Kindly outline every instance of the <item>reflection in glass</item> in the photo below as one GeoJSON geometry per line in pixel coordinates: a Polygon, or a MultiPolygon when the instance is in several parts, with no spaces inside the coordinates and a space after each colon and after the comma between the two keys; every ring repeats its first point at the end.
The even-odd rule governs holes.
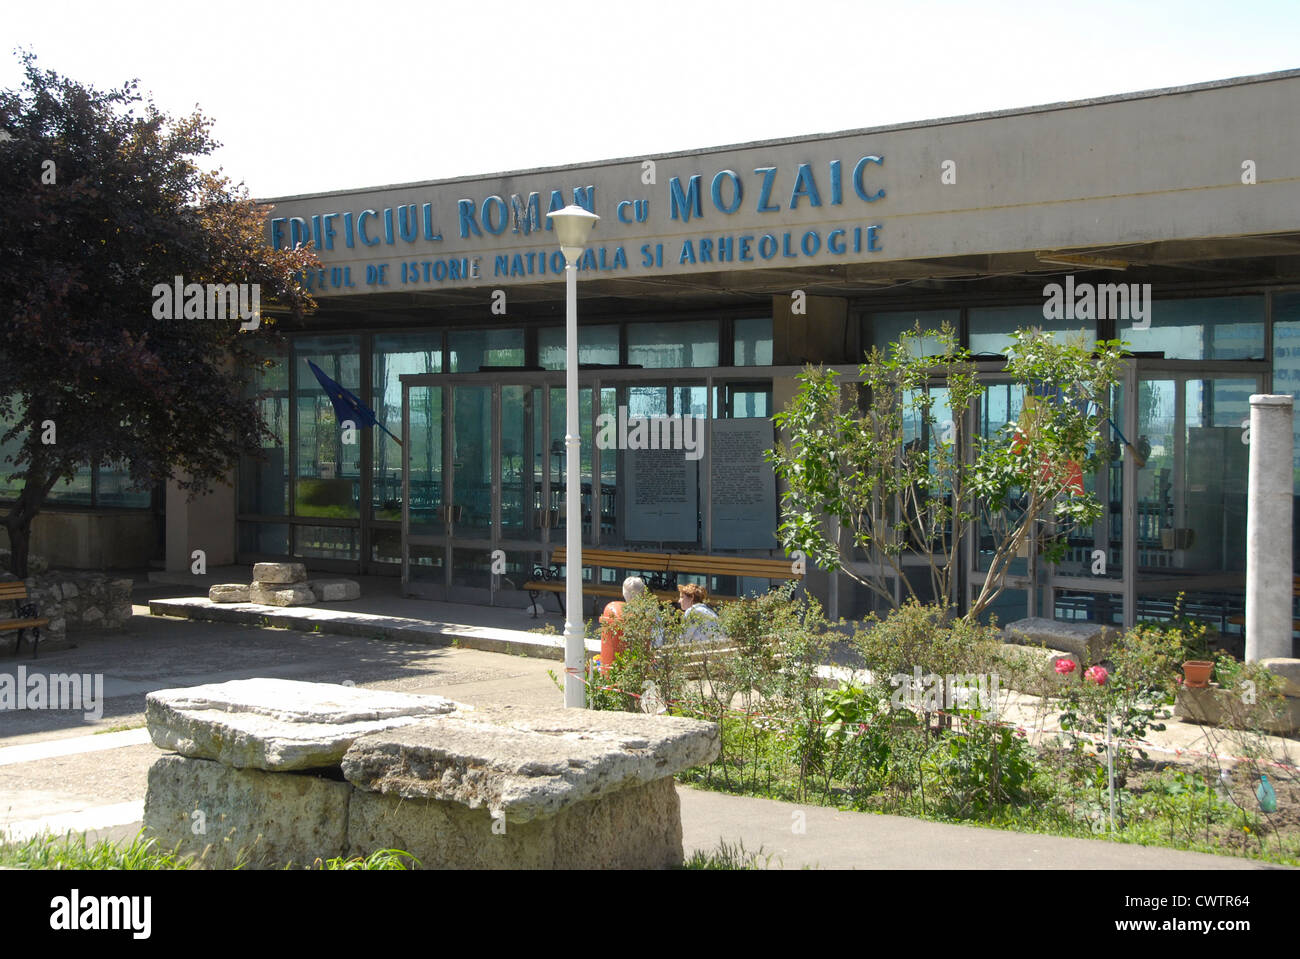
{"type": "Polygon", "coordinates": [[[628,325],[628,363],[649,368],[717,367],[719,358],[719,322],[710,320],[666,323],[661,322],[633,323],[628,325]]]}
{"type": "MultiPolygon", "coordinates": [[[[579,364],[594,364],[617,365],[619,361],[619,325],[604,325],[600,326],[578,326],[578,346],[579,364]]],[[[562,370],[566,368],[567,334],[564,327],[549,327],[538,330],[538,363],[544,370],[562,370]]]]}
{"type": "Polygon", "coordinates": [[[309,360],[341,386],[357,394],[360,389],[359,336],[321,336],[297,339],[294,345],[297,385],[296,501],[293,515],[326,518],[355,518],[359,516],[360,469],[361,439],[365,430],[357,429],[354,442],[345,443],[343,427],[337,417],[331,401],[309,366],[309,360]]]}
{"type": "MultiPolygon", "coordinates": [[[[372,407],[376,413],[377,421],[397,436],[401,436],[401,375],[439,373],[442,368],[442,333],[421,332],[412,334],[376,335],[374,339],[372,386],[372,407]]],[[[401,475],[402,452],[399,443],[377,426],[369,431],[373,457],[372,480],[372,515],[379,520],[400,521],[401,475]]]]}
{"type": "Polygon", "coordinates": [[[444,531],[442,514],[443,498],[443,402],[445,391],[443,387],[413,386],[409,392],[410,411],[408,460],[409,472],[409,528],[412,535],[437,535],[444,531]]]}

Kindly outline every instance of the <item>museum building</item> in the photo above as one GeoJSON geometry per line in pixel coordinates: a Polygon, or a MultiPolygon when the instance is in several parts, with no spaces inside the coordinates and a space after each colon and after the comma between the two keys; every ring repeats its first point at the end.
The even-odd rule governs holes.
{"type": "MultiPolygon", "coordinates": [[[[1226,632],[1239,632],[1244,595],[1248,396],[1300,389],[1300,70],[1171,89],[831,134],[561,167],[272,199],[269,244],[313,243],[323,266],[306,278],[320,309],[300,323],[277,322],[289,345],[252,385],[276,440],[243,461],[230,487],[190,504],[175,488],[148,495],[119,491],[115,473],[103,468],[57,492],[44,533],[83,514],[88,536],[144,544],[147,535],[93,532],[93,523],[161,523],[168,569],[185,570],[196,547],[215,565],[297,557],[314,569],[400,576],[407,594],[478,603],[527,605],[523,584],[566,538],[564,262],[546,214],[574,202],[599,215],[578,272],[583,543],[604,548],[779,558],[777,485],[762,452],[774,443],[772,417],[791,397],[805,363],[831,365],[852,379],[866,349],[890,346],[904,329],[951,324],[989,378],[968,429],[990,436],[1018,418],[1024,397],[999,375],[1014,330],[1035,325],[1055,335],[1127,340],[1133,353],[1114,402],[1114,422],[1146,458],[1116,457],[1085,480],[1107,507],[1103,519],[1072,537],[1066,559],[1055,564],[1020,559],[994,611],[1003,623],[1029,614],[1124,623],[1167,613],[1177,592],[1226,632]],[[701,443],[691,454],[640,448],[628,426],[643,418],[700,418],[701,443]],[[309,363],[365,400],[384,427],[346,433],[309,363]],[[595,442],[607,428],[620,442],[595,442]]],[[[838,616],[865,615],[876,600],[848,577],[809,568],[806,586],[838,616]]],[[[993,540],[983,532],[962,556],[961,598],[968,603],[987,570],[993,540]]],[[[729,594],[770,584],[697,575],[707,588],[729,594]]],[[[587,575],[614,584],[629,570],[595,568],[587,575]]],[[[130,565],[106,545],[100,565],[130,565]]]]}

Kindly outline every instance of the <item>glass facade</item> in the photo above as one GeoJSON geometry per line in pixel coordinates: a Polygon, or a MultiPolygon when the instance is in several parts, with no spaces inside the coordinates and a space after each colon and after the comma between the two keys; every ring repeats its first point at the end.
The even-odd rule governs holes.
{"type": "MultiPolygon", "coordinates": [[[[256,387],[272,434],[260,462],[247,457],[240,473],[238,549],[248,555],[297,555],[319,563],[409,565],[411,583],[474,591],[500,588],[490,557],[500,543],[512,583],[565,541],[566,513],[564,346],[564,327],[301,335],[292,342],[292,361],[265,369],[256,387]],[[353,392],[367,391],[380,423],[402,437],[402,376],[480,373],[484,377],[409,384],[408,448],[377,428],[346,443],[331,404],[306,364],[309,359],[353,392]],[[408,506],[411,542],[402,539],[403,505],[408,506]],[[411,502],[403,504],[403,465],[411,502]]],[[[1260,358],[1266,342],[1268,298],[1260,294],[1154,301],[1149,331],[1119,322],[1113,332],[1142,354],[1133,365],[1133,443],[1147,453],[1135,481],[1136,566],[1126,570],[1124,499],[1131,456],[1114,455],[1083,482],[1100,493],[1106,512],[1093,528],[1071,532],[1064,560],[1052,567],[1040,561],[1034,588],[1029,556],[1018,557],[1010,574],[1019,579],[990,611],[1002,621],[1029,614],[1111,621],[1123,619],[1126,576],[1136,583],[1138,618],[1166,614],[1172,583],[1181,583],[1191,606],[1232,634],[1244,593],[1237,582],[1244,566],[1245,451],[1239,437],[1250,394],[1266,387],[1257,370],[1234,372],[1234,364],[1260,358]],[[1103,573],[1095,570],[1098,549],[1106,556],[1103,573]],[[1221,364],[1213,370],[1197,370],[1196,362],[1221,364]]],[[[775,411],[771,375],[715,375],[721,361],[757,369],[773,363],[773,320],[742,316],[734,319],[598,322],[580,329],[580,362],[590,365],[579,398],[583,453],[580,471],[583,541],[621,548],[708,549],[704,464],[691,481],[695,526],[628,527],[630,458],[626,449],[595,449],[598,414],[662,417],[770,418],[775,411]],[[699,379],[657,378],[653,370],[699,369],[699,379]]],[[[1040,305],[865,312],[861,343],[886,348],[906,329],[950,324],[974,354],[1001,354],[1019,326],[1045,327],[1040,305]]],[[[1272,368],[1276,389],[1300,393],[1300,292],[1273,295],[1272,368]]],[[[1013,384],[987,386],[975,413],[978,434],[991,437],[1019,416],[1024,400],[1013,384]]],[[[977,587],[997,531],[980,527],[962,590],[977,587]]],[[[1094,338],[1097,323],[1062,321],[1054,335],[1094,338]]],[[[841,577],[841,613],[870,602],[841,577]]],[[[80,496],[118,494],[101,479],[82,478],[80,496]]],[[[1111,402],[1115,422],[1126,425],[1123,388],[1111,402]]],[[[936,442],[913,427],[908,442],[936,442]]],[[[600,577],[615,583],[622,573],[605,569],[600,577]]]]}

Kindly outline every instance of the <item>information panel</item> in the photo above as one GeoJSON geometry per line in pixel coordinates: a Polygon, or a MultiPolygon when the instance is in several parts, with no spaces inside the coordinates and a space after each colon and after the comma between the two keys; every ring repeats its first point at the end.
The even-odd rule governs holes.
{"type": "Polygon", "coordinates": [[[698,461],[686,458],[682,450],[665,449],[625,450],[627,485],[625,497],[625,540],[632,542],[649,542],[694,543],[698,541],[699,506],[698,483],[698,461]]]}
{"type": "Polygon", "coordinates": [[[774,430],[772,422],[765,418],[715,419],[711,425],[710,441],[711,463],[712,547],[728,549],[755,548],[770,549],[776,547],[776,502],[775,479],[772,466],[764,460],[764,452],[774,446],[774,430]]]}

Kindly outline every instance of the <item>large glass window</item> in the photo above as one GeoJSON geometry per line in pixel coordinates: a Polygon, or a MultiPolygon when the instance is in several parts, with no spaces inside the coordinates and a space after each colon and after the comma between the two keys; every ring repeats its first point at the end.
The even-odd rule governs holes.
{"type": "Polygon", "coordinates": [[[522,366],[525,360],[524,335],[522,329],[452,331],[448,336],[450,372],[457,373],[475,372],[485,366],[522,366]]]}
{"type": "Polygon", "coordinates": [[[661,322],[636,323],[628,325],[628,363],[649,368],[717,367],[719,359],[719,323],[715,320],[667,323],[661,322]]]}
{"type": "Polygon", "coordinates": [[[95,491],[95,505],[104,508],[149,508],[151,500],[151,490],[134,488],[130,474],[129,465],[126,461],[105,462],[99,469],[95,491]]]}
{"type": "Polygon", "coordinates": [[[16,431],[11,439],[5,439],[12,427],[21,422],[21,410],[17,408],[19,397],[13,396],[10,401],[15,408],[12,418],[0,417],[0,499],[15,497],[23,487],[22,480],[9,480],[10,473],[15,469],[13,459],[21,448],[24,438],[23,430],[16,431]]]}
{"type": "Polygon", "coordinates": [[[773,357],[773,325],[771,317],[736,320],[734,324],[734,366],[771,366],[773,357]]]}
{"type": "Polygon", "coordinates": [[[1049,334],[1057,343],[1082,338],[1090,346],[1096,339],[1096,323],[1092,320],[1048,320],[1044,318],[1042,304],[1028,305],[970,309],[968,313],[970,349],[973,354],[1000,355],[1014,342],[1012,333],[1020,329],[1037,328],[1049,334]]]}
{"type": "MultiPolygon", "coordinates": [[[[60,480],[51,490],[47,500],[51,505],[142,509],[151,507],[152,489],[141,490],[133,488],[128,462],[123,461],[105,462],[97,469],[87,464],[80,465],[71,480],[60,480]]],[[[12,397],[13,415],[10,419],[0,419],[0,499],[15,498],[24,486],[25,480],[10,480],[9,475],[14,469],[13,457],[17,455],[25,439],[25,432],[19,429],[9,441],[3,438],[15,423],[22,425],[23,415],[18,396],[12,397]]]]}
{"type": "Polygon", "coordinates": [[[1149,329],[1135,329],[1132,322],[1117,325],[1119,338],[1129,343],[1133,352],[1160,352],[1166,359],[1223,360],[1265,359],[1264,336],[1265,304],[1263,295],[1170,300],[1157,300],[1150,306],[1149,329]]]}
{"type": "MultiPolygon", "coordinates": [[[[586,327],[580,326],[578,331],[579,363],[615,365],[619,364],[619,329],[618,324],[586,327]]],[[[538,363],[544,370],[561,370],[566,368],[567,335],[565,327],[549,327],[538,330],[538,363]]]]}
{"type": "MultiPolygon", "coordinates": [[[[1300,399],[1300,292],[1275,295],[1273,306],[1273,381],[1272,392],[1279,394],[1288,393],[1300,399]]],[[[1295,435],[1293,462],[1296,494],[1300,496],[1300,416],[1294,423],[1295,435]]]]}
{"type": "MultiPolygon", "coordinates": [[[[946,323],[958,334],[960,330],[960,310],[916,310],[875,313],[868,318],[863,340],[869,350],[872,345],[888,356],[891,347],[905,333],[913,330],[919,325],[923,331],[938,330],[946,323]]],[[[942,352],[936,339],[925,336],[919,346],[925,356],[942,352]]]]}
{"type": "MultiPolygon", "coordinates": [[[[352,433],[345,433],[329,397],[307,363],[312,362],[338,384],[354,393],[360,393],[360,337],[339,335],[300,338],[294,342],[297,385],[296,407],[297,427],[295,515],[324,518],[356,518],[359,514],[360,461],[361,442],[365,431],[359,427],[352,433]]],[[[337,550],[337,544],[330,544],[329,551],[337,550]]],[[[299,555],[323,555],[299,551],[299,555]]]]}
{"type": "MultiPolygon", "coordinates": [[[[442,371],[442,335],[439,331],[406,334],[376,335],[374,339],[372,386],[372,405],[377,417],[377,421],[399,438],[401,434],[401,375],[438,373],[442,371]]],[[[370,431],[373,455],[372,482],[372,515],[379,520],[401,522],[402,459],[399,442],[382,429],[375,428],[370,431]]],[[[426,441],[413,432],[412,443],[426,441]]]]}
{"type": "MultiPolygon", "coordinates": [[[[273,434],[271,438],[263,437],[260,455],[242,457],[239,489],[239,511],[246,514],[285,515],[289,514],[287,452],[289,444],[289,367],[286,355],[269,354],[263,358],[263,365],[250,376],[247,388],[251,395],[259,396],[258,403],[264,423],[273,434]]],[[[252,552],[267,552],[261,548],[252,552]]]]}

